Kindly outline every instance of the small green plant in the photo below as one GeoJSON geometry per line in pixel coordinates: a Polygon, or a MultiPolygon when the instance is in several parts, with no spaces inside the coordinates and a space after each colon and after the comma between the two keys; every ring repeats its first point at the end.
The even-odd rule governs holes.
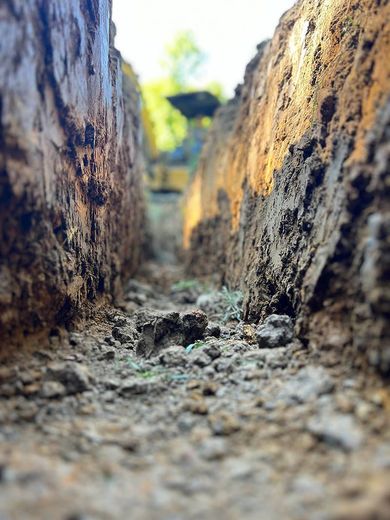
{"type": "Polygon", "coordinates": [[[173,292],[179,292],[187,290],[195,289],[199,290],[201,287],[199,281],[195,279],[190,279],[186,280],[181,280],[173,284],[171,288],[173,292]]]}
{"type": "Polygon", "coordinates": [[[185,350],[186,350],[187,354],[188,353],[192,352],[192,350],[202,348],[205,344],[205,343],[199,340],[196,340],[195,342],[187,346],[185,350]]]}
{"type": "Polygon", "coordinates": [[[241,291],[232,291],[224,286],[220,293],[222,297],[224,306],[224,313],[221,319],[225,322],[232,320],[240,321],[242,312],[241,308],[243,299],[243,295],[241,291]]]}
{"type": "Polygon", "coordinates": [[[136,373],[138,377],[140,377],[144,379],[148,379],[158,375],[158,371],[156,370],[146,370],[142,368],[139,364],[135,362],[130,358],[127,358],[127,363],[132,370],[136,373]]]}

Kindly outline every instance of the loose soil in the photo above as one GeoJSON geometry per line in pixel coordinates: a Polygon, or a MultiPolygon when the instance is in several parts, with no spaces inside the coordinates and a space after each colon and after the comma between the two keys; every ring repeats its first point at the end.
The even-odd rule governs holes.
{"type": "Polygon", "coordinates": [[[381,519],[390,519],[390,392],[379,378],[356,371],[346,363],[340,364],[337,352],[303,345],[297,337],[283,347],[259,348],[254,327],[235,321],[223,323],[218,308],[208,308],[209,324],[204,332],[204,314],[192,311],[202,289],[199,284],[170,287],[183,276],[181,271],[149,265],[144,275],[129,284],[123,306],[102,310],[95,320],[75,333],[51,337],[51,347],[37,347],[31,354],[19,353],[2,363],[0,374],[0,520],[18,519],[176,519],[381,519]],[[143,349],[153,335],[156,349],[143,349]],[[174,344],[195,339],[191,346],[174,344]],[[196,329],[192,337],[188,322],[196,329]]]}

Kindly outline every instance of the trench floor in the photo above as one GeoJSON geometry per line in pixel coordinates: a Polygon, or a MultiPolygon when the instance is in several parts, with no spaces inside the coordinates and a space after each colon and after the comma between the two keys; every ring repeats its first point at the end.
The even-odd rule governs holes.
{"type": "Polygon", "coordinates": [[[50,347],[37,346],[29,355],[16,354],[0,366],[0,519],[88,520],[93,519],[265,519],[361,520],[390,519],[390,393],[382,381],[340,363],[337,353],[302,345],[298,337],[283,347],[259,348],[254,327],[231,320],[224,323],[221,305],[206,294],[201,297],[210,321],[205,337],[186,348],[176,345],[152,352],[150,357],[136,354],[143,321],[164,312],[191,313],[201,292],[210,293],[210,288],[196,282],[180,282],[180,270],[149,266],[145,275],[129,284],[122,306],[102,310],[94,321],[77,331],[52,337],[50,347]]]}

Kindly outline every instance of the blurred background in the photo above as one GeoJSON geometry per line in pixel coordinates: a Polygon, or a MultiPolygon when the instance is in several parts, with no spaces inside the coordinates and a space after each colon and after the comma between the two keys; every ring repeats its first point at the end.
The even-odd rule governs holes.
{"type": "Polygon", "coordinates": [[[197,167],[198,160],[213,116],[218,107],[234,95],[235,88],[242,81],[246,65],[256,53],[256,46],[262,41],[271,37],[282,14],[293,5],[294,0],[278,0],[274,2],[263,0],[199,0],[195,3],[175,0],[113,0],[113,18],[117,29],[116,46],[121,52],[125,61],[124,72],[133,82],[137,80],[141,93],[144,136],[146,194],[149,210],[150,235],[154,237],[153,254],[170,263],[178,257],[181,244],[181,227],[180,210],[181,196],[197,167]],[[161,222],[166,222],[166,230],[161,234],[161,222]],[[155,233],[153,228],[158,225],[159,233],[155,233]]]}

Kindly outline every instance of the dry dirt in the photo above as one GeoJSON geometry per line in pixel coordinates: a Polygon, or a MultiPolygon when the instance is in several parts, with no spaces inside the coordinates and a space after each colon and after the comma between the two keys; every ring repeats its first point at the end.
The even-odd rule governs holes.
{"type": "Polygon", "coordinates": [[[303,346],[298,338],[278,337],[283,346],[259,348],[254,327],[233,321],[221,323],[219,304],[205,293],[198,301],[212,319],[202,340],[186,350],[182,344],[203,335],[205,314],[191,311],[206,286],[196,283],[171,285],[183,276],[181,271],[148,265],[146,276],[129,283],[122,308],[103,310],[95,321],[73,333],[53,332],[50,347],[38,347],[32,352],[15,354],[0,367],[0,520],[43,519],[245,519],[390,519],[390,391],[379,378],[355,371],[348,363],[340,364],[336,352],[303,346]],[[155,339],[155,349],[148,358],[138,354],[155,339]]]}

